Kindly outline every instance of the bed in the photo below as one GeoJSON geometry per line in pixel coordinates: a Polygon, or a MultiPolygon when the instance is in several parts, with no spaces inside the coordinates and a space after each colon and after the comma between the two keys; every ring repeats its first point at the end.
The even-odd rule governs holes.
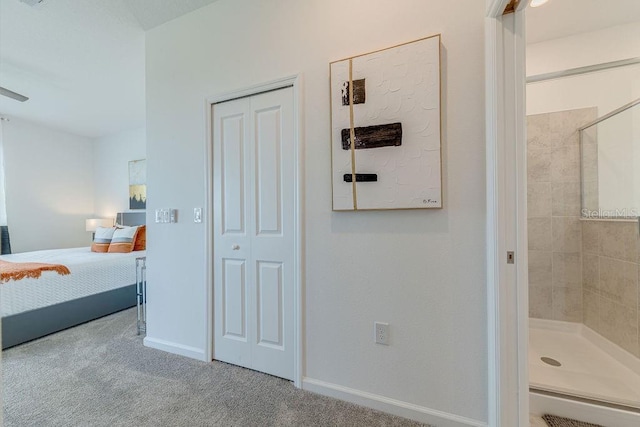
{"type": "MultiPolygon", "coordinates": [[[[61,275],[54,271],[44,271],[40,278],[26,278],[19,280],[14,280],[0,284],[2,327],[2,348],[4,349],[135,306],[137,301],[136,278],[136,258],[147,256],[145,251],[138,251],[127,253],[94,253],[89,247],[38,251],[0,256],[1,260],[12,262],[35,262],[64,265],[69,268],[71,274],[61,275]]],[[[117,223],[124,225],[143,225],[145,216],[144,212],[118,214],[117,223]]]]}

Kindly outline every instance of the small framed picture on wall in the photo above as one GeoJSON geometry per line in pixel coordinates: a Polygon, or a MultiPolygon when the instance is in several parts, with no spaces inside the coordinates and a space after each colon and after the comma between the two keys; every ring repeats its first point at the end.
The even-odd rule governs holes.
{"type": "Polygon", "coordinates": [[[129,162],[129,209],[133,210],[146,209],[146,159],[142,159],[129,162]]]}

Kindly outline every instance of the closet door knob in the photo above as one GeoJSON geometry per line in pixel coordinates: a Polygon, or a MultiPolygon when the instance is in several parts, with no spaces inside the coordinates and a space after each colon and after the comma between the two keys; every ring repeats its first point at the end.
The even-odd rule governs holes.
{"type": "Polygon", "coordinates": [[[240,248],[241,247],[237,244],[233,244],[235,245],[232,245],[232,250],[239,250],[240,248]]]}

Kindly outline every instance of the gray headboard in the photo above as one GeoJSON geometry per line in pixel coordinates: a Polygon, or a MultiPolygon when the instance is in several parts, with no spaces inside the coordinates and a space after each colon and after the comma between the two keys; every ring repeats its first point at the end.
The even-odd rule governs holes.
{"type": "Polygon", "coordinates": [[[139,211],[137,212],[123,212],[117,213],[116,219],[116,223],[120,225],[129,226],[146,225],[146,211],[139,211]]]}

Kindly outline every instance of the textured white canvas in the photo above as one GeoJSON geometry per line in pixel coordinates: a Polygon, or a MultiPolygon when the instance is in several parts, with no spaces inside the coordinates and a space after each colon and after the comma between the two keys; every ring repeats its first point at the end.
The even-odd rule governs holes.
{"type": "Polygon", "coordinates": [[[354,210],[354,198],[358,210],[385,209],[442,208],[441,173],[440,108],[440,36],[429,38],[368,54],[332,63],[331,70],[333,193],[333,210],[354,210]],[[355,149],[355,173],[377,174],[377,182],[357,182],[355,199],[352,183],[344,181],[344,174],[352,174],[352,154],[350,149],[343,149],[341,131],[351,127],[351,113],[349,105],[343,105],[342,96],[345,85],[349,82],[350,59],[352,63],[352,80],[365,79],[366,100],[362,103],[353,103],[353,124],[355,128],[401,123],[402,132],[401,145],[355,149]]]}

